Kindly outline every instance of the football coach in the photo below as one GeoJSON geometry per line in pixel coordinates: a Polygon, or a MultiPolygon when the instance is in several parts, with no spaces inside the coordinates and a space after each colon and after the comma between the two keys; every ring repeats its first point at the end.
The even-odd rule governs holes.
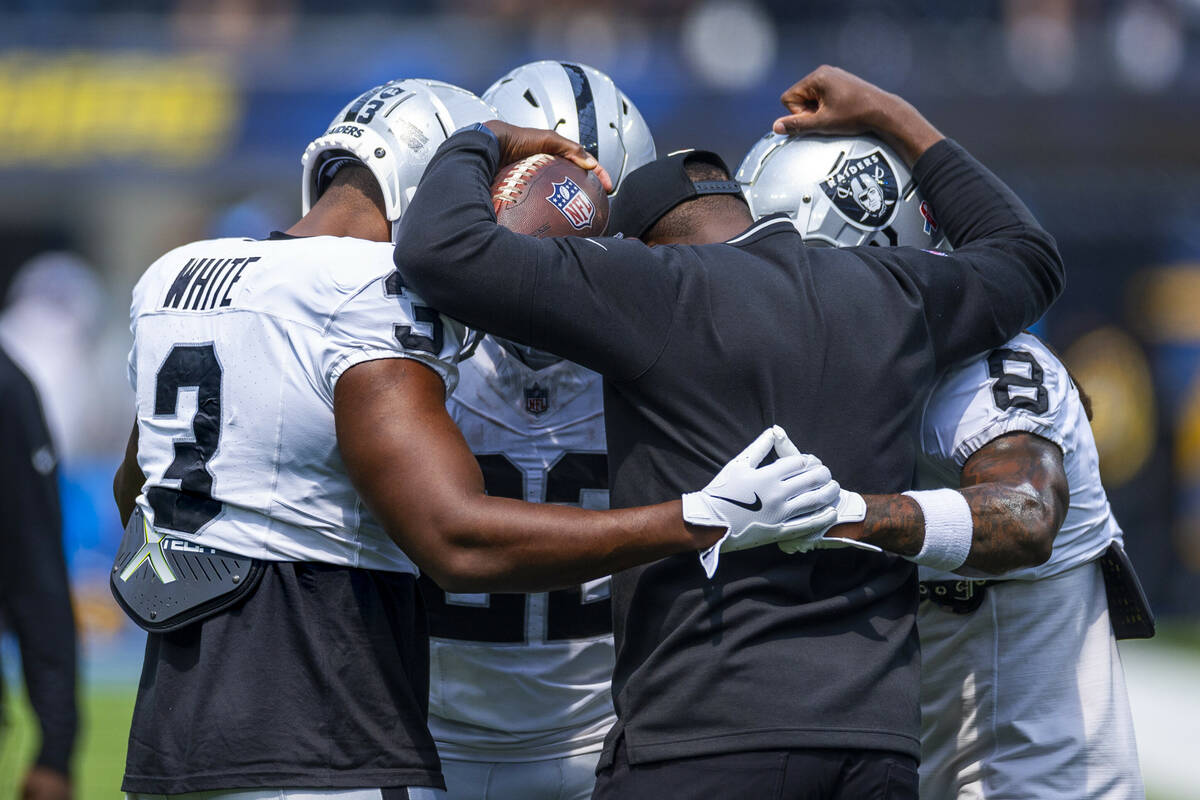
{"type": "MultiPolygon", "coordinates": [[[[492,122],[461,131],[445,142],[428,167],[397,236],[396,265],[415,290],[442,312],[488,332],[561,355],[603,374],[614,508],[669,500],[705,480],[765,426],[782,424],[802,451],[818,454],[844,484],[867,494],[910,490],[916,461],[914,437],[925,398],[941,368],[1003,343],[1042,315],[1062,289],[1065,274],[1053,240],[1005,185],[903,100],[838,69],[822,67],[790,88],[782,98],[792,114],[775,122],[779,132],[875,133],[905,158],[955,249],[949,254],[902,248],[808,248],[783,214],[755,222],[718,156],[697,151],[669,156],[634,171],[623,185],[608,228],[626,237],[534,239],[496,225],[489,184],[503,166],[540,151],[561,155],[588,169],[597,165],[583,148],[556,135],[492,122]]],[[[618,574],[612,579],[617,657],[613,689],[618,718],[601,758],[595,798],[915,798],[919,723],[916,567],[909,560],[856,549],[821,549],[788,558],[773,547],[726,555],[711,580],[692,555],[676,556],[618,574]]],[[[926,511],[926,529],[939,520],[926,511]]]]}

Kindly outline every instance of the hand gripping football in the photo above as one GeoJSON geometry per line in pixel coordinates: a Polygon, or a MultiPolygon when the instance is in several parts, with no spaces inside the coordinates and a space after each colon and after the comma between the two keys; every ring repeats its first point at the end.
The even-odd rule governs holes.
{"type": "Polygon", "coordinates": [[[599,179],[566,159],[545,154],[537,154],[511,164],[499,173],[492,185],[492,200],[498,222],[511,230],[541,238],[563,236],[597,236],[603,234],[609,219],[609,201],[599,179]]]}

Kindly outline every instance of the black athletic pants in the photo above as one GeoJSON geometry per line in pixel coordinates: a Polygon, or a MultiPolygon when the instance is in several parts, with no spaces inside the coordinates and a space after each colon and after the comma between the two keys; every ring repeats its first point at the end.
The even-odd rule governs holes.
{"type": "Polygon", "coordinates": [[[872,750],[815,749],[742,752],[655,762],[633,766],[628,764],[623,740],[617,743],[613,765],[600,771],[591,800],[792,800],[915,800],[918,796],[917,759],[900,753],[872,750]]]}

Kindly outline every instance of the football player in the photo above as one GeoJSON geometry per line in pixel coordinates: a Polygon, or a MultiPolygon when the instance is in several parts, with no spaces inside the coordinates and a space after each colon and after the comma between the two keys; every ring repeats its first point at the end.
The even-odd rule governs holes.
{"type": "MultiPolygon", "coordinates": [[[[431,664],[430,722],[452,800],[571,800],[591,797],[597,760],[607,731],[615,720],[610,691],[614,654],[608,577],[551,593],[478,595],[445,593],[426,575],[420,581],[430,614],[431,664]]],[[[545,352],[486,335],[473,356],[460,364],[460,383],[447,406],[480,464],[489,495],[604,508],[608,507],[608,474],[600,376],[587,369],[545,352]]],[[[652,134],[635,107],[606,74],[585,65],[545,60],[518,67],[492,85],[483,96],[506,122],[554,130],[583,145],[611,175],[615,195],[623,175],[655,157],[652,134]]]]}
{"type": "MultiPolygon", "coordinates": [[[[933,800],[958,797],[1099,798],[1126,800],[1143,797],[1134,733],[1116,638],[1152,633],[1149,614],[1122,548],[1122,532],[1112,514],[1100,478],[1087,401],[1058,357],[1039,338],[1024,332],[1006,344],[948,370],[932,390],[921,423],[918,492],[865,498],[866,520],[833,528],[829,536],[860,540],[909,556],[919,564],[922,602],[918,618],[922,655],[922,721],[921,796],[933,800]]],[[[753,147],[737,172],[755,216],[785,213],[813,246],[875,245],[946,249],[948,244],[903,162],[884,143],[869,137],[791,137],[770,132],[753,147]],[[876,197],[862,197],[854,188],[855,176],[866,174],[881,191],[876,197]]]]}
{"type": "MultiPolygon", "coordinates": [[[[685,525],[678,502],[608,513],[485,496],[480,471],[443,405],[456,380],[457,327],[412,296],[392,264],[392,233],[434,148],[460,125],[494,117],[495,111],[469,92],[438,82],[406,80],[375,87],[347,105],[303,155],[303,219],[266,239],[217,239],[178,247],[152,264],[133,290],[129,371],[136,397],[136,423],[113,487],[127,529],[112,577],[114,594],[150,635],[133,720],[123,789],[133,797],[216,791],[219,798],[313,796],[362,799],[428,796],[444,784],[427,724],[428,639],[416,582],[417,564],[454,592],[554,589],[576,584],[641,561],[716,544],[727,550],[806,532],[828,519],[838,489],[824,468],[792,455],[758,469],[770,449],[787,444],[779,429],[767,431],[717,477],[718,494],[761,497],[762,513],[752,516],[704,491],[684,499],[689,519],[705,519],[711,526],[685,525]],[[723,541],[720,519],[735,519],[723,541]]],[[[575,148],[561,154],[595,166],[575,148]]]]}

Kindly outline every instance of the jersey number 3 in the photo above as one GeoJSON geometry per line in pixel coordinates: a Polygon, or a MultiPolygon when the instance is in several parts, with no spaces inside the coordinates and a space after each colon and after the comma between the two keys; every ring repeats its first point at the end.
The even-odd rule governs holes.
{"type": "MultiPolygon", "coordinates": [[[[412,305],[413,322],[429,325],[430,336],[426,336],[414,331],[411,325],[395,325],[393,331],[395,339],[406,349],[423,351],[438,357],[442,349],[444,338],[441,316],[434,309],[424,306],[412,305]]],[[[386,296],[407,299],[406,287],[398,270],[389,275],[385,281],[384,287],[386,296]]]]}
{"type": "Polygon", "coordinates": [[[221,512],[223,504],[211,497],[213,478],[207,464],[217,450],[221,431],[221,385],[223,373],[212,344],[197,345],[175,345],[156,375],[154,410],[155,417],[176,416],[180,390],[193,387],[197,388],[197,409],[191,423],[194,442],[176,440],[173,444],[174,458],[163,475],[164,480],[179,480],[179,490],[156,486],[146,490],[147,500],[154,511],[156,527],[194,534],[221,512]]]}

